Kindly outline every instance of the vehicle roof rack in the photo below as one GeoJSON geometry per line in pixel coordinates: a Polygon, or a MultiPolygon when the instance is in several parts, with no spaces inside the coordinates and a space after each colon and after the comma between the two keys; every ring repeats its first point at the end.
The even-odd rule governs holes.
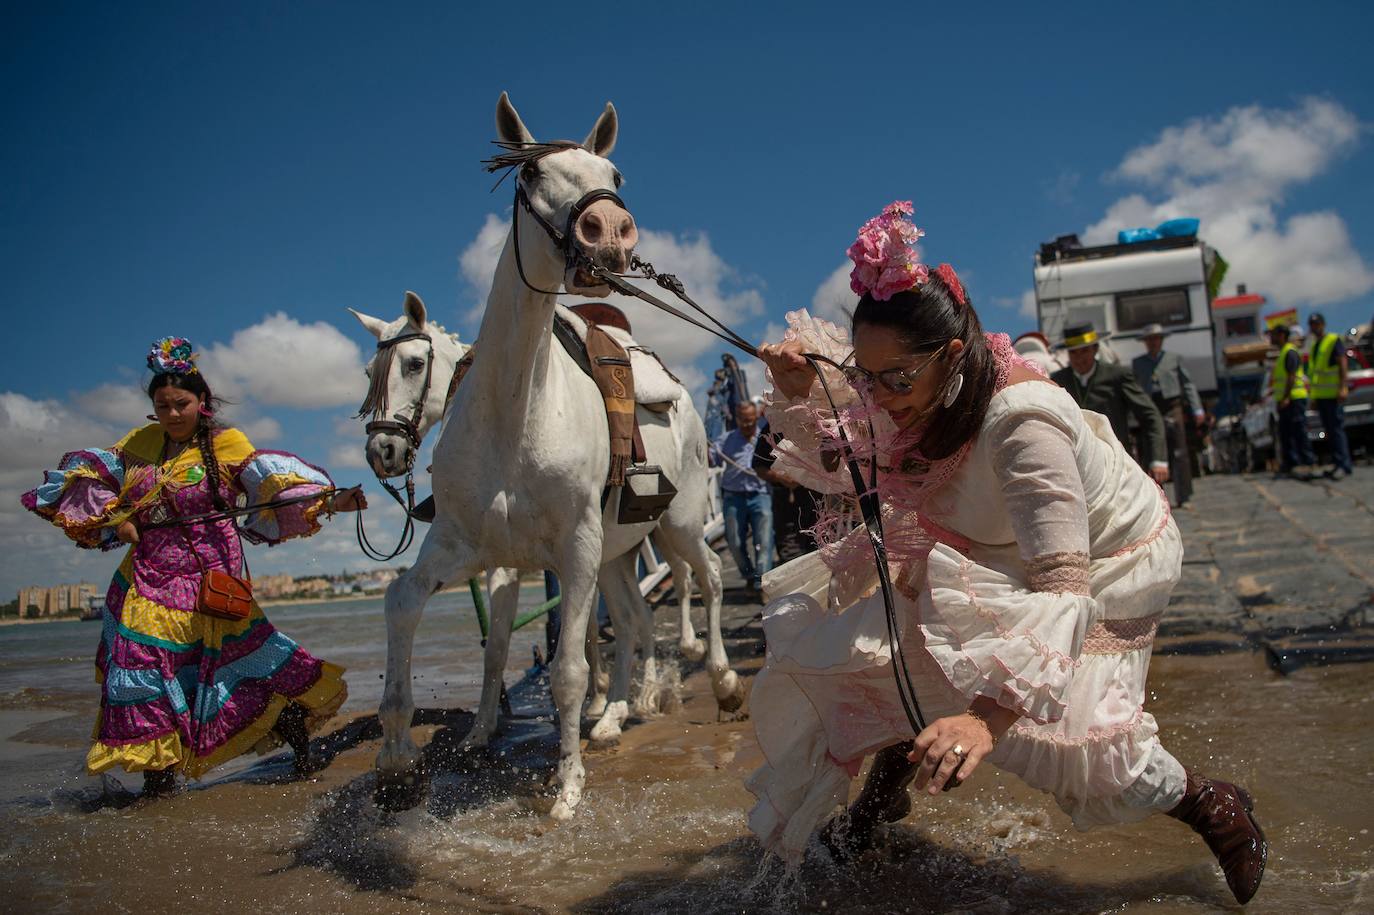
{"type": "Polygon", "coordinates": [[[1054,241],[1041,244],[1037,259],[1039,265],[1106,258],[1135,253],[1186,248],[1197,245],[1199,241],[1196,235],[1162,238],[1125,244],[1115,244],[1087,247],[1082,246],[1076,234],[1057,237],[1054,241]]]}

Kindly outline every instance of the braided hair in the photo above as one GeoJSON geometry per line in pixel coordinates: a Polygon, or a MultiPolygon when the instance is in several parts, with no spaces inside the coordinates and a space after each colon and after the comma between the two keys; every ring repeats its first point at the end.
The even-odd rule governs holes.
{"type": "Polygon", "coordinates": [[[148,397],[152,398],[158,389],[173,387],[203,398],[204,408],[210,415],[201,414],[194,437],[209,484],[212,501],[217,510],[224,511],[230,508],[222,494],[220,469],[214,452],[213,435],[215,425],[214,413],[224,401],[214,396],[203,375],[198,372],[184,373],[159,373],[154,375],[147,388],[148,397]]]}

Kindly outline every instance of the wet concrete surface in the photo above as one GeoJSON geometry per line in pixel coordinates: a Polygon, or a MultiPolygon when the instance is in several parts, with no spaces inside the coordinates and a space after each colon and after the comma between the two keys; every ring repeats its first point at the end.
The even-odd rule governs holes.
{"type": "Polygon", "coordinates": [[[1374,467],[1365,464],[1350,477],[1335,482],[1322,477],[1306,481],[1261,474],[1207,476],[1196,481],[1193,499],[1175,513],[1185,546],[1183,574],[1161,626],[1155,653],[1205,653],[1233,650],[1266,652],[1275,667],[1284,672],[1302,664],[1374,659],[1374,548],[1374,467]]]}

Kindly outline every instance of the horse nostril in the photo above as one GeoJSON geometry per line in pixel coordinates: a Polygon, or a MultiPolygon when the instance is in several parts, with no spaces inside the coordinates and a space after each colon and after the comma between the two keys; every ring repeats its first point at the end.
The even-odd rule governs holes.
{"type": "Polygon", "coordinates": [[[623,217],[618,227],[618,236],[623,246],[627,249],[631,249],[636,246],[638,238],[637,226],[631,214],[622,210],[623,217]]]}
{"type": "Polygon", "coordinates": [[[390,443],[384,443],[381,448],[383,460],[389,464],[394,460],[395,452],[395,446],[390,443]]]}
{"type": "Polygon", "coordinates": [[[598,243],[605,234],[605,224],[602,216],[598,212],[590,211],[583,215],[580,226],[584,240],[589,243],[598,243]]]}

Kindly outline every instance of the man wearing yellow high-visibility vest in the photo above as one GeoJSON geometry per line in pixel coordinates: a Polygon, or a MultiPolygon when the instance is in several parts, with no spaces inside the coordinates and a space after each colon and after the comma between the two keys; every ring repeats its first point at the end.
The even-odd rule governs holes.
{"type": "Polygon", "coordinates": [[[1337,333],[1327,333],[1324,316],[1313,312],[1308,321],[1312,339],[1308,364],[1310,402],[1319,415],[1330,447],[1334,467],[1330,474],[1332,480],[1351,475],[1353,467],[1344,426],[1343,403],[1348,395],[1348,358],[1343,340],[1337,333]]]}
{"type": "Polygon", "coordinates": [[[1316,458],[1307,435],[1305,418],[1308,399],[1307,379],[1303,371],[1300,347],[1290,341],[1290,328],[1282,323],[1270,329],[1270,342],[1280,350],[1270,376],[1270,392],[1277,412],[1279,437],[1277,450],[1280,463],[1279,474],[1285,476],[1307,476],[1316,458]]]}

